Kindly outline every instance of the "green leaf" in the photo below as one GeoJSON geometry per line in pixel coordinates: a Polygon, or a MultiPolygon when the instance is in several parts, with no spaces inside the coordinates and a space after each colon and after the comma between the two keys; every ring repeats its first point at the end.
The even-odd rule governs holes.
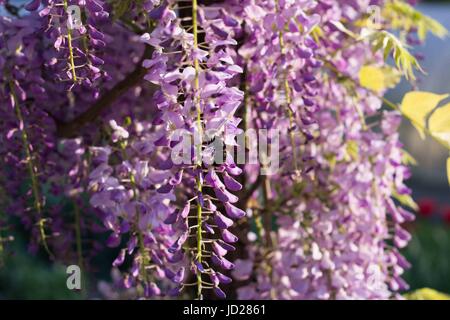
{"type": "Polygon", "coordinates": [[[327,154],[326,156],[325,154],[325,158],[329,163],[331,171],[332,169],[333,171],[335,167],[337,162],[336,155],[334,154],[327,154]]]}
{"type": "Polygon", "coordinates": [[[354,33],[346,27],[345,26],[342,22],[335,20],[333,20],[329,22],[334,25],[338,30],[344,33],[353,38],[357,39],[358,37],[358,35],[354,33]]]}
{"type": "Polygon", "coordinates": [[[444,26],[437,21],[425,15],[417,10],[412,6],[402,1],[395,0],[387,3],[384,8],[383,15],[386,19],[390,21],[392,28],[397,29],[404,30],[408,32],[414,29],[417,29],[417,33],[420,40],[424,41],[428,33],[431,33],[438,37],[443,38],[449,33],[444,26]]]}
{"type": "Polygon", "coordinates": [[[357,142],[352,140],[350,140],[349,142],[348,140],[346,147],[346,151],[347,155],[353,159],[354,161],[358,161],[359,157],[359,146],[357,142]]]}
{"type": "Polygon", "coordinates": [[[418,205],[417,204],[411,196],[407,194],[398,194],[398,192],[394,190],[392,194],[394,198],[395,199],[401,203],[402,205],[410,208],[414,210],[414,211],[418,211],[419,209],[418,205]]]}
{"type": "Polygon", "coordinates": [[[384,30],[368,30],[360,39],[368,39],[372,44],[374,51],[383,50],[384,58],[387,59],[391,53],[395,62],[397,69],[403,73],[407,79],[411,80],[415,80],[414,69],[416,69],[423,72],[423,70],[415,57],[408,51],[408,47],[399,40],[396,36],[389,32],[384,30]]]}
{"type": "Polygon", "coordinates": [[[320,41],[320,39],[324,37],[324,33],[320,26],[317,25],[313,27],[313,28],[310,32],[312,36],[316,42],[317,43],[321,42],[320,41]]]}
{"type": "Polygon", "coordinates": [[[413,166],[417,166],[418,164],[417,160],[413,157],[410,153],[403,149],[402,152],[402,163],[409,166],[411,165],[413,166]]]}
{"type": "Polygon", "coordinates": [[[119,19],[129,10],[132,0],[121,0],[117,1],[114,1],[113,3],[114,15],[114,19],[119,19]]]}
{"type": "Polygon", "coordinates": [[[437,107],[439,103],[448,97],[448,95],[440,95],[432,93],[426,92],[417,91],[413,91],[406,94],[403,100],[400,108],[403,115],[409,119],[418,131],[422,139],[426,138],[425,137],[426,125],[426,120],[431,111],[437,107]]]}

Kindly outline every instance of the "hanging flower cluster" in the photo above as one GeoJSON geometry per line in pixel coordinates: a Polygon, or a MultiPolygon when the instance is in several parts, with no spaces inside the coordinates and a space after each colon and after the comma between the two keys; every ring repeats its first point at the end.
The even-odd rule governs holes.
{"type": "Polygon", "coordinates": [[[256,119],[250,126],[257,128],[276,128],[282,132],[282,137],[288,137],[285,148],[290,149],[290,154],[285,155],[291,167],[290,171],[299,170],[300,161],[298,153],[299,145],[313,139],[313,133],[315,120],[314,115],[318,107],[314,100],[317,84],[315,76],[317,68],[322,65],[314,53],[318,45],[311,36],[311,32],[320,20],[320,16],[316,14],[309,16],[305,13],[314,7],[314,2],[298,2],[266,1],[260,5],[250,2],[243,7],[243,15],[248,36],[245,45],[240,48],[239,53],[244,60],[247,68],[247,84],[251,99],[251,118],[256,119]]]}
{"type": "Polygon", "coordinates": [[[105,62],[95,54],[95,50],[105,47],[104,34],[95,27],[109,17],[109,14],[104,9],[105,4],[103,0],[88,0],[84,1],[58,0],[40,1],[42,0],[33,0],[26,5],[25,9],[29,11],[39,11],[39,15],[45,22],[42,31],[49,39],[55,51],[49,54],[45,63],[54,75],[58,77],[60,81],[69,83],[71,88],[74,84],[83,83],[88,86],[92,86],[95,81],[102,76],[101,66],[105,62]]]}
{"type": "MultiPolygon", "coordinates": [[[[286,177],[274,182],[269,194],[276,199],[284,199],[283,206],[272,209],[272,215],[278,216],[279,227],[275,236],[278,247],[270,253],[270,259],[258,265],[251,263],[257,255],[267,255],[267,249],[253,244],[248,247],[250,260],[240,260],[247,272],[236,272],[236,278],[246,281],[256,269],[257,275],[256,281],[240,288],[237,295],[243,299],[267,298],[290,299],[386,299],[392,297],[392,292],[408,288],[400,276],[407,264],[396,248],[403,248],[411,237],[399,224],[413,219],[412,214],[395,205],[391,198],[393,189],[402,194],[409,195],[409,189],[403,185],[403,178],[409,175],[407,168],[402,165],[402,154],[397,132],[400,116],[394,112],[384,112],[381,116],[382,135],[370,129],[363,116],[373,116],[381,110],[382,101],[363,88],[349,88],[349,83],[341,84],[342,79],[334,79],[325,74],[327,85],[314,87],[314,112],[309,113],[311,121],[300,120],[298,125],[304,128],[313,123],[317,124],[320,131],[312,131],[306,145],[301,149],[300,179],[292,182],[286,177]],[[355,101],[350,90],[357,90],[359,99],[355,101]],[[286,216],[286,206],[290,206],[291,215],[286,216]]],[[[341,77],[346,76],[350,79],[360,70],[368,56],[373,61],[381,61],[377,55],[373,56],[370,47],[357,45],[349,49],[335,44],[331,47],[326,41],[343,35],[335,28],[330,28],[318,43],[309,38],[315,51],[302,57],[312,59],[311,66],[323,65],[341,77]],[[330,50],[335,57],[329,64],[330,50]]],[[[332,13],[335,17],[338,4],[331,6],[315,7],[319,15],[312,18],[326,17],[332,13]]],[[[305,79],[301,72],[296,72],[293,79],[305,85],[308,92],[308,83],[314,83],[310,75],[305,79]]],[[[304,107],[313,106],[303,97],[304,107]]],[[[292,36],[298,30],[292,27],[288,32],[292,36]]],[[[248,12],[263,12],[252,7],[248,12]]],[[[295,45],[296,50],[300,50],[301,46],[295,45]]],[[[302,101],[301,96],[293,101],[302,101]]],[[[271,66],[267,62],[262,66],[271,66]]],[[[311,25],[303,22],[303,26],[311,25]]]]}
{"type": "MultiPolygon", "coordinates": [[[[389,29],[401,27],[391,17],[411,18],[407,13],[416,12],[408,1],[257,0],[193,1],[177,0],[115,1],[89,0],[32,0],[25,7],[27,13],[0,17],[0,156],[5,160],[0,172],[1,209],[7,216],[0,216],[0,249],[14,237],[5,234],[2,227],[17,216],[30,236],[30,251],[45,249],[52,260],[77,264],[94,272],[98,269],[94,257],[106,253],[111,258],[113,284],[99,283],[98,291],[109,297],[159,298],[322,299],[400,299],[398,292],[408,287],[401,277],[408,264],[400,252],[411,237],[403,224],[415,217],[404,207],[413,202],[404,181],[410,176],[398,134],[401,112],[383,109],[383,93],[404,74],[412,82],[417,61],[389,29]],[[390,83],[372,84],[363,75],[379,71],[390,75],[390,83]],[[391,68],[383,59],[392,52],[397,66],[391,68]],[[265,133],[269,147],[259,138],[265,133]]],[[[413,44],[417,30],[401,30],[413,44]]],[[[435,24],[431,31],[437,34],[444,32],[435,24]]]]}
{"type": "MultiPolygon", "coordinates": [[[[164,194],[183,187],[184,194],[180,208],[171,214],[165,222],[175,228],[180,235],[168,250],[176,255],[182,255],[181,251],[187,251],[188,267],[196,276],[197,294],[200,299],[204,288],[214,289],[218,296],[225,297],[224,293],[219,287],[220,282],[227,283],[232,280],[216,270],[214,266],[228,270],[233,268],[233,264],[225,258],[226,252],[235,249],[230,243],[235,242],[235,236],[228,231],[234,220],[245,216],[245,212],[233,205],[239,199],[230,192],[242,190],[242,185],[231,176],[240,174],[242,170],[237,167],[227,147],[232,147],[236,144],[235,137],[241,131],[238,127],[240,120],[234,116],[242,101],[243,93],[229,84],[232,78],[243,71],[235,62],[236,53],[233,48],[237,43],[232,37],[233,31],[228,22],[222,18],[220,10],[210,10],[206,12],[194,2],[188,21],[193,21],[189,32],[172,8],[176,3],[168,2],[148,14],[160,18],[159,23],[152,33],[143,35],[142,40],[155,48],[152,59],[144,60],[144,66],[149,69],[145,79],[159,86],[161,90],[156,92],[154,100],[159,111],[154,122],[160,129],[161,137],[152,143],[161,149],[169,149],[165,162],[167,170],[171,174],[157,192],[164,194]],[[218,165],[214,160],[221,151],[210,147],[204,138],[220,140],[225,147],[225,155],[220,155],[225,161],[218,165]],[[188,144],[193,141],[192,149],[188,149],[181,163],[173,163],[173,155],[177,146],[188,144]]],[[[189,285],[183,277],[176,277],[175,281],[181,285],[180,289],[189,285]]]]}

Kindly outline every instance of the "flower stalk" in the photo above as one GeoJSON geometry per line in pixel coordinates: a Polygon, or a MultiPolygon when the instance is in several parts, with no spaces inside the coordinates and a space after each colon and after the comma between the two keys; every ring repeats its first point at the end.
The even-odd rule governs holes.
{"type": "MultiPolygon", "coordinates": [[[[72,79],[74,83],[78,83],[78,80],[76,72],[76,68],[74,58],[74,51],[72,41],[72,31],[70,26],[68,24],[67,29],[67,41],[69,53],[69,68],[72,75],[72,79]]],[[[65,13],[66,14],[68,14],[68,4],[67,0],[63,0],[63,5],[65,13]]]]}
{"type": "MultiPolygon", "coordinates": [[[[203,189],[200,175],[202,174],[202,143],[203,127],[201,118],[202,116],[202,112],[200,103],[199,88],[200,90],[199,81],[200,67],[198,59],[194,51],[194,69],[195,69],[194,84],[194,100],[197,116],[196,114],[197,131],[198,139],[196,142],[196,146],[197,166],[198,174],[196,178],[196,185],[198,194],[197,205],[197,230],[196,234],[197,238],[197,250],[196,259],[201,265],[203,260],[202,253],[203,244],[202,231],[202,221],[203,217],[202,210],[202,204],[200,199],[203,189]]],[[[198,24],[197,17],[198,5],[197,0],[192,0],[192,31],[194,39],[193,48],[197,52],[198,46],[198,24]]],[[[197,298],[202,300],[202,277],[201,273],[198,269],[196,272],[197,286],[197,298]]]]}
{"type": "Polygon", "coordinates": [[[31,181],[31,185],[33,197],[34,207],[36,211],[38,218],[37,224],[39,229],[40,239],[45,250],[50,257],[54,256],[53,255],[50,250],[46,238],[48,237],[45,233],[45,220],[42,216],[42,212],[43,208],[42,203],[39,187],[39,183],[37,177],[36,168],[34,163],[28,136],[22,112],[19,105],[19,100],[16,94],[14,82],[9,80],[9,86],[12,97],[14,104],[14,109],[21,128],[21,137],[23,148],[25,152],[25,160],[31,181]]]}

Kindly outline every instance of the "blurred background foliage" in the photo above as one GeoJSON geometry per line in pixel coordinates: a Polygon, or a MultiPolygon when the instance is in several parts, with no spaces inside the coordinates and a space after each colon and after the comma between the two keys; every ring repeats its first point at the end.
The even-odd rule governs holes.
{"type": "MultiPolygon", "coordinates": [[[[445,160],[448,155],[444,149],[430,139],[422,141],[410,124],[405,121],[401,133],[406,148],[418,161],[419,165],[413,168],[413,175],[410,181],[414,196],[420,207],[416,221],[408,226],[413,235],[411,243],[403,252],[412,265],[411,269],[406,272],[404,277],[411,287],[411,293],[404,295],[409,299],[417,300],[432,299],[450,299],[448,295],[437,292],[450,293],[450,203],[449,190],[445,175],[445,160]]],[[[0,299],[81,299],[87,296],[85,292],[72,292],[66,288],[66,266],[50,264],[44,255],[34,256],[28,253],[27,246],[19,232],[5,257],[0,263],[0,299]]],[[[427,73],[419,84],[419,89],[437,93],[450,93],[450,39],[442,40],[429,38],[424,46],[417,49],[425,57],[421,63],[427,73]]],[[[109,267],[116,254],[112,249],[110,253],[96,258],[97,269],[88,272],[88,278],[83,284],[91,283],[88,297],[98,297],[95,284],[98,280],[110,280],[109,267]]],[[[419,10],[441,22],[450,30],[450,0],[430,0],[419,3],[419,10]]],[[[387,95],[393,101],[401,101],[403,94],[411,88],[404,84],[387,95]]],[[[25,3],[25,0],[11,1],[11,3],[25,3]]],[[[0,8],[0,15],[4,13],[0,8]]]]}
{"type": "Polygon", "coordinates": [[[67,290],[66,285],[67,276],[65,270],[65,266],[49,264],[48,262],[40,257],[33,256],[28,253],[24,241],[16,236],[12,246],[9,246],[8,251],[4,258],[3,265],[0,270],[0,299],[79,299],[83,297],[80,293],[67,290]]]}
{"type": "Polygon", "coordinates": [[[404,252],[405,256],[412,265],[411,269],[407,271],[404,278],[409,284],[413,290],[420,288],[429,287],[442,292],[450,293],[450,224],[437,221],[431,221],[420,219],[411,228],[413,232],[413,238],[409,245],[404,252]]]}

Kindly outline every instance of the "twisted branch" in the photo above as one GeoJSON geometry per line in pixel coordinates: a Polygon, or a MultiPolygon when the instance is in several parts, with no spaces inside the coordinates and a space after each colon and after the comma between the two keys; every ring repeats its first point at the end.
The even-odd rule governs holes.
{"type": "Polygon", "coordinates": [[[87,110],[69,122],[64,122],[56,121],[58,137],[65,138],[72,138],[78,135],[81,128],[87,124],[95,120],[102,112],[106,110],[119,98],[129,90],[139,84],[146,74],[148,70],[141,65],[145,59],[151,58],[153,51],[153,47],[146,46],[144,53],[137,65],[135,70],[129,74],[121,81],[117,83],[114,87],[107,91],[87,110]]]}

